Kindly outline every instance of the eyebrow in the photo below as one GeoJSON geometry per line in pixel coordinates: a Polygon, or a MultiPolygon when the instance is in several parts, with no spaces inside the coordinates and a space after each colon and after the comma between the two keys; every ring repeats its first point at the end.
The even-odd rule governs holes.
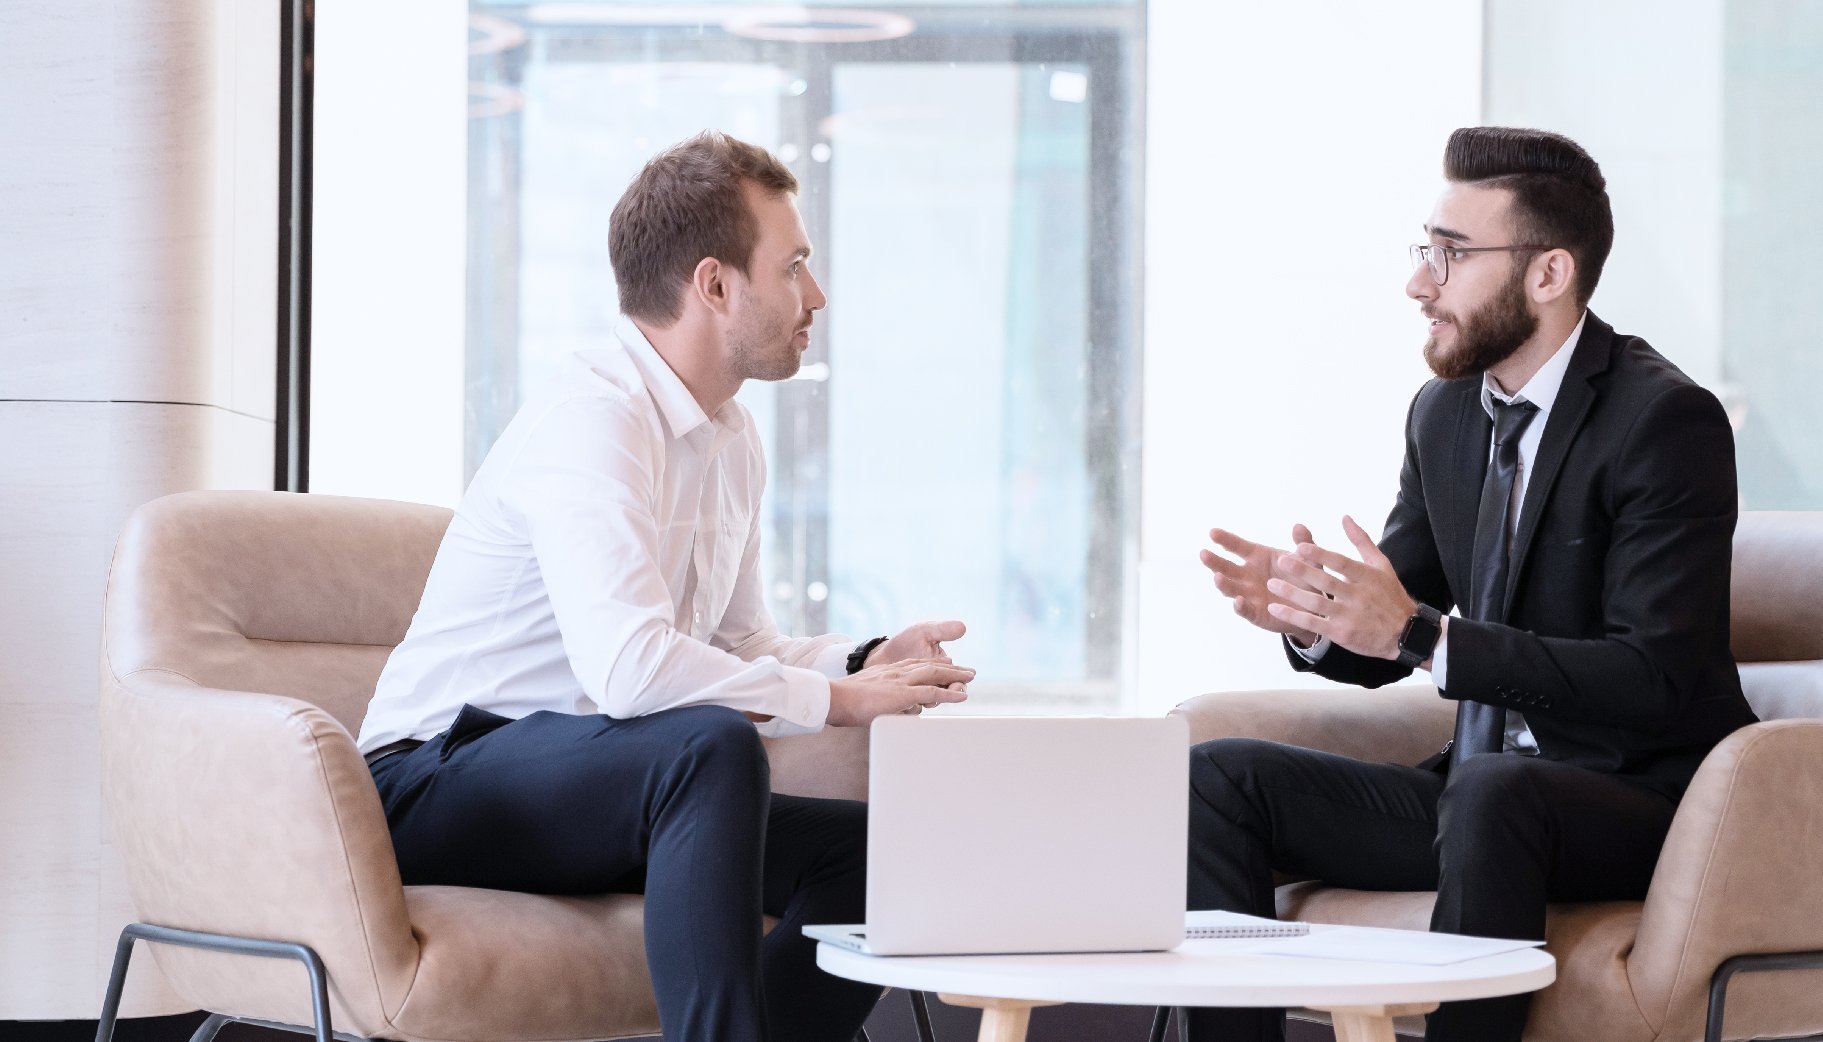
{"type": "Polygon", "coordinates": [[[1427,224],[1421,227],[1429,235],[1439,238],[1452,240],[1465,243],[1474,242],[1472,238],[1462,233],[1441,226],[1433,227],[1427,224]]]}

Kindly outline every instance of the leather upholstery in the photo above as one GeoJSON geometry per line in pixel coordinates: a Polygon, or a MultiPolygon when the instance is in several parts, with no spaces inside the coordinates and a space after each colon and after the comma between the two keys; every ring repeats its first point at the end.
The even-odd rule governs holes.
{"type": "MultiPolygon", "coordinates": [[[[1535,997],[1525,1035],[1528,1042],[1694,1042],[1702,1037],[1709,979],[1720,962],[1733,955],[1823,948],[1823,771],[1823,577],[1823,513],[1749,513],[1741,515],[1734,542],[1731,639],[1746,692],[1762,722],[1736,731],[1709,754],[1683,798],[1645,901],[1552,905],[1547,918],[1547,947],[1559,961],[1558,981],[1535,997]]],[[[1449,733],[1449,703],[1426,686],[1366,691],[1219,693],[1195,698],[1176,709],[1190,718],[1193,742],[1230,734],[1265,737],[1381,761],[1418,762],[1414,747],[1433,753],[1449,733]]],[[[1730,986],[1725,1038],[1783,1037],[1823,1033],[1823,973],[1795,971],[1738,975],[1730,986]]],[[[1279,913],[1312,921],[1424,928],[1435,894],[1360,892],[1304,881],[1280,887],[1279,913]]]]}
{"type": "MultiPolygon", "coordinates": [[[[106,600],[102,653],[101,726],[104,794],[135,906],[146,923],[303,943],[317,950],[329,970],[336,1030],[424,1042],[587,1040],[657,1033],[657,1013],[645,967],[640,897],[561,898],[464,888],[402,886],[377,793],[352,741],[385,658],[407,629],[450,512],[435,507],[314,495],[202,492],[167,496],[137,511],[118,542],[106,600]]],[[[304,975],[296,963],[150,945],[175,991],[200,1008],[300,1025],[312,1020],[304,975]]],[[[864,799],[867,733],[848,729],[770,742],[775,790],[864,799]]]]}

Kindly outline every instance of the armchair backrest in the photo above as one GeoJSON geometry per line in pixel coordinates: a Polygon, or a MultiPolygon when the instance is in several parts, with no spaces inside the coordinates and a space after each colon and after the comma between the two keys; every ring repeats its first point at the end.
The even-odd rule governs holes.
{"type": "Polygon", "coordinates": [[[357,732],[381,669],[413,617],[451,511],[424,505],[329,496],[262,492],[194,492],[168,496],[149,504],[132,518],[118,545],[107,598],[106,663],[118,677],[146,668],[172,669],[203,687],[287,695],[323,708],[351,733],[357,732]]]}
{"type": "Polygon", "coordinates": [[[1823,717],[1823,512],[1743,512],[1734,539],[1731,608],[1731,642],[1748,700],[1763,720],[1823,717]]]}

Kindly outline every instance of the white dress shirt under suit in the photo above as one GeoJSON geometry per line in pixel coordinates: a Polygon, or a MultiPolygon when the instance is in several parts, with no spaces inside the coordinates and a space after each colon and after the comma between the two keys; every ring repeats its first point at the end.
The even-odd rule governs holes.
{"type": "Polygon", "coordinates": [[[785,735],[822,729],[829,709],[829,678],[842,676],[854,641],[839,635],[795,639],[780,635],[766,606],[759,571],[761,500],[766,472],[761,440],[745,407],[730,399],[711,418],[630,319],[620,318],[611,345],[568,357],[559,380],[519,411],[475,475],[438,550],[418,612],[383,670],[358,742],[363,754],[406,738],[427,739],[449,727],[464,703],[515,719],[540,710],[630,718],[680,706],[715,704],[770,717],[760,731],[785,735]]]}

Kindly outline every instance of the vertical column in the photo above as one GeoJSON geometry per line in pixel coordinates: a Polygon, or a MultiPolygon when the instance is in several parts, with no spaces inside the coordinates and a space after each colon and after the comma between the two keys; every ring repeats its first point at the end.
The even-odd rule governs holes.
{"type": "MultiPolygon", "coordinates": [[[[0,110],[0,309],[0,542],[0,642],[9,649],[0,662],[0,832],[0,1021],[96,1017],[115,936],[132,914],[99,795],[96,713],[100,607],[113,541],[127,514],[145,500],[184,488],[269,487],[273,411],[271,306],[274,277],[277,7],[226,0],[79,0],[55,5],[11,4],[0,9],[0,67],[9,103],[0,110]]],[[[182,1010],[147,959],[134,966],[124,1011],[135,1016],[182,1010]]]]}

